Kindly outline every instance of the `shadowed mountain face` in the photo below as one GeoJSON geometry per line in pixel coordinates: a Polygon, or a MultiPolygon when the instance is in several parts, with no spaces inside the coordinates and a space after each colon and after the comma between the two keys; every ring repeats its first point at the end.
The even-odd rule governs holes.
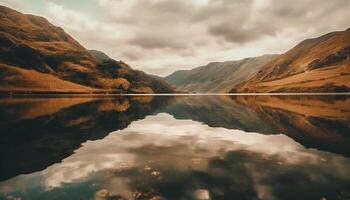
{"type": "Polygon", "coordinates": [[[257,75],[245,82],[235,87],[232,91],[235,92],[346,92],[350,92],[350,28],[349,30],[330,33],[317,38],[305,40],[286,53],[281,55],[261,68],[257,75]]]}
{"type": "Polygon", "coordinates": [[[36,16],[23,14],[3,6],[0,7],[0,92],[65,92],[83,93],[112,91],[117,92],[154,93],[171,92],[172,90],[169,85],[148,75],[143,72],[135,70],[123,62],[113,60],[101,52],[95,51],[88,51],[70,36],[64,32],[64,30],[51,24],[44,18],[36,16]]]}
{"type": "Polygon", "coordinates": [[[266,55],[258,57],[252,58],[247,58],[242,60],[236,61],[216,62],[200,67],[190,70],[185,70],[177,71],[163,79],[172,84],[176,86],[180,89],[185,91],[194,92],[227,92],[231,90],[233,86],[247,80],[255,75],[259,71],[262,66],[278,56],[276,55],[266,55]]]}
{"type": "Polygon", "coordinates": [[[57,162],[72,154],[84,141],[101,139],[113,131],[126,128],[133,121],[138,120],[155,113],[159,112],[159,109],[167,105],[170,99],[166,97],[162,98],[144,97],[116,98],[102,98],[77,97],[73,98],[40,98],[0,99],[0,131],[1,133],[0,146],[1,157],[3,161],[0,165],[0,181],[21,174],[41,170],[57,162]]]}

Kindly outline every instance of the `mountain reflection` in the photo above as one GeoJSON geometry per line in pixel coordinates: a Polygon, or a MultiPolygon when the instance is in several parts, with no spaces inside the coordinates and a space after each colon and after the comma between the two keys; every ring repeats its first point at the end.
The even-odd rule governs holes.
{"type": "Polygon", "coordinates": [[[212,127],[220,127],[243,130],[247,132],[255,132],[265,134],[285,134],[307,147],[338,153],[350,157],[350,96],[208,96],[200,97],[192,96],[177,98],[176,102],[167,107],[166,112],[178,119],[190,119],[205,123],[212,127]]]}
{"type": "Polygon", "coordinates": [[[262,97],[256,96],[251,97],[235,97],[234,100],[250,109],[254,110],[265,122],[269,122],[270,126],[275,128],[279,132],[288,136],[307,147],[338,153],[350,157],[350,98],[347,96],[266,96],[262,97]]]}
{"type": "Polygon", "coordinates": [[[59,197],[63,199],[75,199],[82,196],[86,199],[147,199],[294,199],[312,199],[333,198],[347,195],[350,190],[350,159],[334,154],[306,148],[284,135],[266,135],[222,128],[212,128],[201,123],[190,120],[177,120],[167,114],[159,114],[133,123],[126,129],[109,134],[104,139],[86,142],[72,155],[61,162],[53,165],[42,171],[28,175],[21,175],[0,184],[1,193],[18,197],[25,196],[31,199],[45,199],[45,197],[59,197]],[[37,193],[38,189],[46,192],[37,193]],[[75,188],[75,192],[71,188],[75,188]]]}
{"type": "Polygon", "coordinates": [[[0,199],[9,199],[19,197],[26,199],[271,199],[350,199],[350,98],[346,96],[186,96],[182,97],[130,96],[120,97],[5,98],[0,99],[0,149],[2,161],[0,167],[0,199]]]}
{"type": "Polygon", "coordinates": [[[101,139],[113,131],[125,128],[133,121],[144,118],[146,116],[157,112],[158,109],[167,105],[169,98],[156,99],[152,97],[106,98],[75,97],[73,98],[45,98],[33,99],[29,98],[17,99],[0,99],[0,127],[1,131],[0,147],[1,157],[3,161],[0,165],[0,181],[23,173],[27,173],[44,169],[52,164],[60,161],[73,153],[75,149],[79,148],[82,143],[88,140],[92,140],[101,139]]]}

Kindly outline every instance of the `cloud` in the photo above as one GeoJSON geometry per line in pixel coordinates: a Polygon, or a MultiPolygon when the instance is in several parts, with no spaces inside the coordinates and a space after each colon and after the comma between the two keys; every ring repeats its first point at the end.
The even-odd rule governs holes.
{"type": "Polygon", "coordinates": [[[171,40],[171,39],[166,37],[149,35],[150,36],[141,35],[143,36],[136,37],[129,40],[129,42],[131,45],[135,45],[141,47],[145,49],[159,49],[157,48],[163,49],[161,48],[179,49],[186,48],[187,46],[187,44],[171,40]]]}
{"type": "Polygon", "coordinates": [[[11,8],[16,9],[20,11],[26,11],[25,7],[26,7],[24,3],[16,0],[1,0],[0,3],[0,5],[6,6],[11,8]]]}
{"type": "MultiPolygon", "coordinates": [[[[350,1],[346,0],[329,1],[325,0],[250,0],[233,1],[229,0],[124,0],[87,0],[82,7],[88,5],[89,9],[78,9],[76,5],[72,6],[68,1],[46,0],[42,10],[34,13],[48,18],[53,23],[62,27],[86,47],[101,50],[116,59],[121,59],[139,69],[165,76],[175,70],[174,65],[181,69],[189,69],[215,61],[233,60],[262,54],[275,53],[282,53],[291,48],[297,43],[307,38],[319,36],[332,31],[343,30],[350,27],[348,20],[350,16],[350,1]],[[158,72],[154,69],[164,68],[158,72]]],[[[30,0],[26,0],[23,4],[30,8],[30,0]]],[[[2,4],[14,1],[9,0],[0,0],[2,4]]]]}
{"type": "Polygon", "coordinates": [[[331,28],[327,20],[337,21],[345,16],[350,17],[350,14],[345,11],[350,9],[350,2],[341,0],[337,2],[309,0],[286,0],[282,1],[278,0],[269,0],[267,4],[263,5],[257,0],[253,1],[248,0],[239,2],[222,0],[214,0],[210,2],[214,5],[204,12],[212,16],[209,17],[208,29],[210,34],[223,37],[227,42],[238,43],[248,43],[262,38],[268,36],[273,37],[282,32],[289,29],[296,29],[301,33],[307,30],[319,34],[316,30],[323,30],[326,24],[326,31],[332,31],[332,28],[337,29],[344,29],[348,24],[345,22],[338,23],[331,28]],[[214,6],[220,1],[220,6],[214,6]]]}

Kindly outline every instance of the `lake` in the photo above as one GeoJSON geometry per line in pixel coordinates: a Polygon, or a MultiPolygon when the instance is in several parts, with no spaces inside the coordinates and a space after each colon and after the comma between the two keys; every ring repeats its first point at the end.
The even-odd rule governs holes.
{"type": "Polygon", "coordinates": [[[161,200],[166,199],[183,200],[187,199],[208,200],[224,199],[271,200],[317,200],[350,199],[350,96],[313,95],[281,96],[262,95],[230,96],[221,95],[209,96],[191,95],[193,96],[113,96],[42,97],[0,98],[0,150],[1,154],[0,175],[0,199],[18,200],[65,199],[80,200],[119,200],[140,199],[161,200]]]}

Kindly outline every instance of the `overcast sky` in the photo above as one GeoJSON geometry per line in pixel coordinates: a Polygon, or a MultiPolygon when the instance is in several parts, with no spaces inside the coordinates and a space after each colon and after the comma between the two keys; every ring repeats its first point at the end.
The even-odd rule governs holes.
{"type": "Polygon", "coordinates": [[[193,0],[0,0],[0,4],[10,7],[25,13],[29,13],[43,16],[55,25],[60,26],[87,48],[100,50],[117,60],[123,60],[137,69],[163,76],[180,69],[189,69],[215,61],[235,60],[248,57],[271,53],[283,53],[304,39],[321,35],[332,31],[343,30],[350,27],[350,0],[193,0]]]}

